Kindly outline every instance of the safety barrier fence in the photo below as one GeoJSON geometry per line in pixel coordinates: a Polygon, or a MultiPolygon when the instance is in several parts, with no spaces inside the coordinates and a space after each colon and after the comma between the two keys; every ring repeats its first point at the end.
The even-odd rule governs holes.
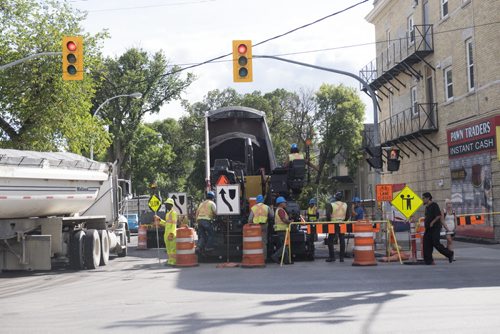
{"type": "Polygon", "coordinates": [[[285,236],[285,245],[281,257],[280,265],[283,266],[285,254],[285,247],[288,248],[288,261],[291,262],[292,251],[290,239],[290,232],[293,225],[307,226],[308,232],[313,230],[310,228],[315,225],[317,231],[320,225],[322,231],[328,231],[324,233],[335,233],[334,224],[340,224],[340,233],[345,233],[349,231],[355,232],[355,226],[353,227],[356,223],[370,223],[373,227],[371,232],[375,233],[380,231],[382,225],[385,225],[386,241],[386,250],[388,255],[390,251],[390,245],[388,241],[392,238],[394,241],[400,262],[402,263],[401,256],[399,252],[399,248],[392,224],[389,220],[371,220],[349,221],[342,221],[336,220],[323,222],[325,221],[306,222],[301,215],[301,222],[292,222],[288,225],[285,236]]]}

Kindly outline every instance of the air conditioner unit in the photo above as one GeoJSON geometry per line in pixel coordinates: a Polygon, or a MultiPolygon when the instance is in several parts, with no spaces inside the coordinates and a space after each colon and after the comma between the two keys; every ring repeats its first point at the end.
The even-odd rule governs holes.
{"type": "Polygon", "coordinates": [[[415,8],[418,6],[418,0],[413,0],[412,3],[412,7],[415,8]]]}

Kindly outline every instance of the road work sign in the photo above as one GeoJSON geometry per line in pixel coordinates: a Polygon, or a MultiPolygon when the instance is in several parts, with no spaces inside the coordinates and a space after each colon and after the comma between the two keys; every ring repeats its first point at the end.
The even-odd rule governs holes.
{"type": "Polygon", "coordinates": [[[171,197],[174,202],[174,209],[178,214],[182,215],[186,215],[187,213],[187,194],[185,193],[169,193],[168,196],[170,199],[171,197]]]}
{"type": "Polygon", "coordinates": [[[156,195],[152,195],[149,200],[148,203],[149,207],[152,211],[157,212],[160,207],[161,207],[162,203],[161,201],[156,195]]]}
{"type": "Polygon", "coordinates": [[[391,202],[392,206],[399,210],[407,219],[411,217],[419,208],[423,203],[422,199],[417,195],[406,185],[394,198],[391,202]]]}
{"type": "Polygon", "coordinates": [[[376,200],[380,202],[385,201],[389,201],[389,202],[393,200],[393,193],[392,184],[377,184],[376,187],[376,200]]]}
{"type": "Polygon", "coordinates": [[[240,215],[240,202],[239,185],[224,185],[222,186],[216,186],[216,201],[217,209],[216,211],[217,215],[240,215]]]}

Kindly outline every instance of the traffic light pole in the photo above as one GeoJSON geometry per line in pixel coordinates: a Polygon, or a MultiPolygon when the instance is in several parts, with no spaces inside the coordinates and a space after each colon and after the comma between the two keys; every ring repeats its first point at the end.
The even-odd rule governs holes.
{"type": "MultiPolygon", "coordinates": [[[[372,100],[373,106],[374,128],[374,134],[373,136],[374,146],[379,146],[380,144],[379,132],[378,115],[378,109],[376,97],[374,92],[367,82],[360,77],[354,74],[348,72],[314,65],[295,61],[287,59],[274,56],[258,55],[253,55],[253,58],[266,58],[273,59],[294,64],[326,71],[344,75],[351,77],[359,81],[363,86],[369,93],[372,100]]],[[[380,183],[380,171],[376,170],[375,177],[375,182],[376,184],[380,183]]]]}
{"type": "Polygon", "coordinates": [[[347,72],[330,68],[323,67],[291,60],[274,56],[258,55],[253,55],[253,58],[266,58],[273,59],[294,64],[307,67],[313,68],[325,71],[331,72],[348,76],[358,80],[369,93],[372,100],[373,105],[374,127],[374,134],[373,138],[374,142],[374,146],[380,145],[379,135],[378,130],[378,117],[377,110],[378,110],[376,97],[374,92],[371,88],[366,81],[365,81],[360,77],[354,74],[347,72]]]}
{"type": "Polygon", "coordinates": [[[62,55],[62,52],[44,52],[40,53],[37,53],[15,61],[7,64],[3,65],[0,66],[0,71],[2,71],[6,69],[22,63],[29,60],[36,58],[47,56],[58,56],[62,55]]]}

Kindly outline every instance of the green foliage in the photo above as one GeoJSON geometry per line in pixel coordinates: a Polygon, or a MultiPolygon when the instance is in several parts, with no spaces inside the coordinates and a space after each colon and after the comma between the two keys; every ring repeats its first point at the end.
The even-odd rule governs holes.
{"type": "Polygon", "coordinates": [[[360,159],[360,149],[362,141],[362,137],[364,110],[365,106],[353,88],[348,88],[343,85],[335,86],[324,83],[316,94],[317,111],[316,116],[318,121],[317,126],[318,133],[321,139],[319,145],[319,161],[318,165],[319,171],[315,182],[325,186],[325,190],[332,192],[334,186],[329,178],[336,175],[336,168],[339,161],[345,162],[351,173],[356,171],[357,166],[360,159]]]}
{"type": "Polygon", "coordinates": [[[102,106],[96,117],[104,120],[109,126],[109,131],[113,138],[113,142],[107,153],[106,160],[111,161],[118,161],[119,175],[124,178],[129,178],[131,171],[125,163],[130,160],[130,154],[134,151],[131,139],[143,140],[137,131],[145,115],[149,113],[158,113],[162,104],[179,98],[181,92],[192,82],[193,77],[190,73],[183,80],[180,73],[175,73],[179,68],[173,67],[167,75],[168,63],[164,54],[160,51],[150,55],[142,49],[132,48],[119,57],[106,59],[100,72],[96,74],[96,80],[100,80],[100,85],[96,92],[93,111],[102,106]],[[125,96],[113,99],[105,104],[106,100],[119,95],[129,95],[137,92],[143,94],[140,99],[125,96]]]}
{"type": "MultiPolygon", "coordinates": [[[[4,70],[0,76],[0,146],[20,149],[49,150],[65,149],[78,153],[89,150],[89,135],[93,133],[99,142],[106,144],[109,139],[103,128],[90,117],[91,100],[95,88],[94,81],[86,74],[83,81],[65,82],[62,79],[61,56],[46,56],[40,58],[32,59],[4,70]]],[[[0,64],[5,65],[33,54],[44,52],[58,52],[62,50],[61,42],[64,35],[83,35],[85,43],[85,66],[88,71],[93,71],[100,62],[99,44],[106,36],[105,32],[92,36],[83,32],[80,23],[85,17],[82,13],[71,8],[68,4],[53,0],[42,2],[31,0],[4,0],[1,5],[0,20],[0,64]]]]}

